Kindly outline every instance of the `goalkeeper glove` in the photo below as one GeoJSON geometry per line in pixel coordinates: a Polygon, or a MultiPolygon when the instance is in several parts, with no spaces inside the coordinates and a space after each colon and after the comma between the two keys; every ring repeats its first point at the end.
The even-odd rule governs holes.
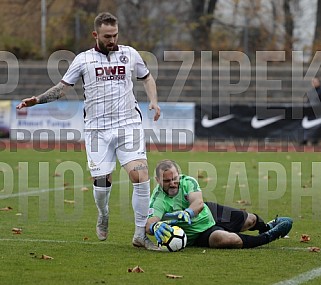
{"type": "Polygon", "coordinates": [[[160,221],[158,222],[156,222],[150,225],[150,232],[155,235],[156,240],[160,243],[162,243],[162,241],[166,241],[167,240],[165,239],[170,237],[172,232],[173,232],[173,228],[166,222],[160,221]]]}
{"type": "Polygon", "coordinates": [[[191,219],[196,216],[195,215],[194,211],[190,208],[187,208],[183,211],[178,211],[171,213],[166,213],[164,216],[165,219],[177,219],[177,220],[186,222],[190,225],[192,223],[191,219]]]}

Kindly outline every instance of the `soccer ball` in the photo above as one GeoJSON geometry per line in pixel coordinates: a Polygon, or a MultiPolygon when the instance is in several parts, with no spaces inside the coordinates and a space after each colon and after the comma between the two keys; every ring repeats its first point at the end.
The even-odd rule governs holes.
{"type": "Polygon", "coordinates": [[[183,229],[177,226],[172,226],[173,230],[174,229],[170,237],[165,240],[167,241],[160,243],[158,243],[158,246],[171,252],[179,251],[186,247],[187,241],[187,237],[183,229]]]}

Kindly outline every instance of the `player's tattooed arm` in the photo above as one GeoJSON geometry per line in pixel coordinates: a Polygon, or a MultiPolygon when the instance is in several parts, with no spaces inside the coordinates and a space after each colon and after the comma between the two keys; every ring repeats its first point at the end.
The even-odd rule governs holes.
{"type": "Polygon", "coordinates": [[[65,96],[65,90],[68,86],[64,84],[61,82],[58,83],[58,84],[47,90],[47,91],[40,95],[36,97],[37,99],[37,104],[41,104],[51,102],[57,100],[62,97],[65,96]]]}
{"type": "Polygon", "coordinates": [[[23,99],[16,107],[16,109],[20,109],[33,106],[37,104],[41,104],[51,102],[57,100],[62,97],[65,96],[66,89],[69,88],[69,85],[62,82],[59,82],[58,84],[48,90],[44,93],[38,96],[33,96],[29,98],[23,99]]]}

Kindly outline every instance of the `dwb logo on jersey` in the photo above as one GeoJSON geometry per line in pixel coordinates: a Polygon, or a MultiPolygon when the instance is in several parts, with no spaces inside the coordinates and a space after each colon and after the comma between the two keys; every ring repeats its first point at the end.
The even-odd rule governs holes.
{"type": "Polygon", "coordinates": [[[112,67],[110,66],[108,67],[96,67],[95,69],[96,77],[96,81],[100,81],[117,80],[124,80],[125,78],[126,70],[125,66],[116,66],[112,67]]]}

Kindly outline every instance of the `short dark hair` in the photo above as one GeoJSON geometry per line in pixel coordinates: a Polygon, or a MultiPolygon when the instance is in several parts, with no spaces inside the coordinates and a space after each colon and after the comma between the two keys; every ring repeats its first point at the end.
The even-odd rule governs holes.
{"type": "Polygon", "coordinates": [[[179,168],[175,161],[166,159],[159,162],[156,167],[156,175],[159,179],[160,177],[160,171],[162,171],[164,172],[169,169],[173,167],[175,167],[178,173],[180,173],[180,169],[179,168]]]}
{"type": "Polygon", "coordinates": [[[94,21],[94,30],[97,31],[102,25],[102,24],[114,26],[118,25],[118,20],[115,16],[108,12],[102,12],[97,15],[94,21]]]}

